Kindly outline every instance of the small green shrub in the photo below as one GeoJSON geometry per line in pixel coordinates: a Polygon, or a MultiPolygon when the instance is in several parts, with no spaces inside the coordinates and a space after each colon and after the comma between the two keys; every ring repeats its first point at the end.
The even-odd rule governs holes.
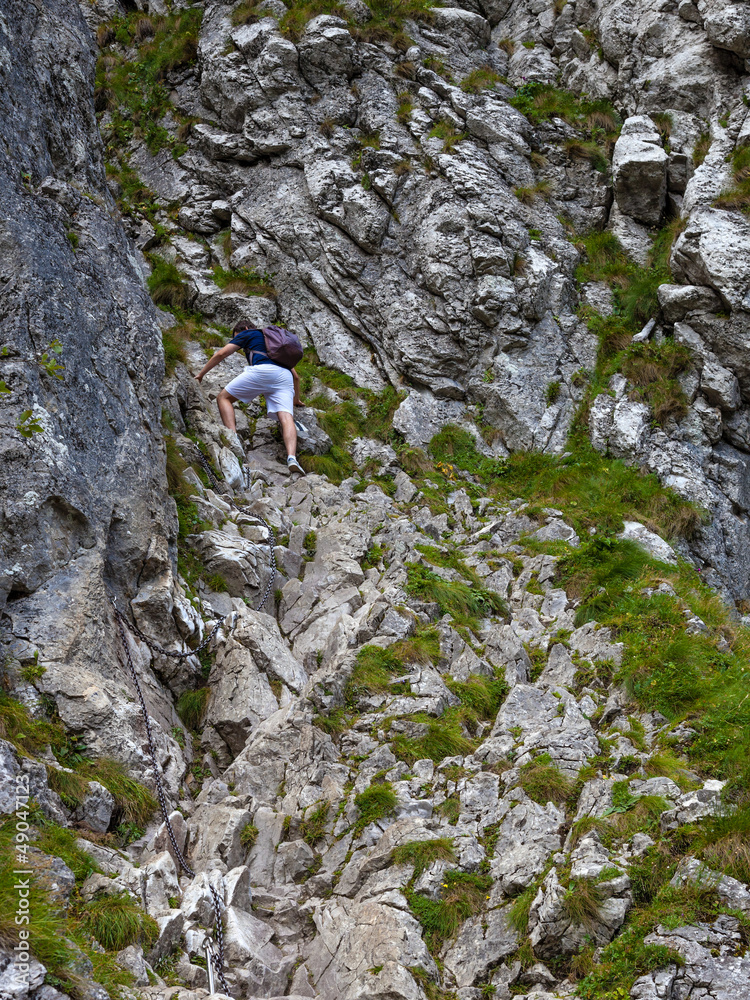
{"type": "Polygon", "coordinates": [[[215,573],[207,576],[206,575],[205,582],[208,588],[213,591],[219,593],[228,591],[228,585],[222,574],[215,573]]]}
{"type": "Polygon", "coordinates": [[[557,400],[560,394],[561,388],[561,381],[553,381],[548,384],[545,393],[545,401],[548,406],[554,404],[557,400]]]}
{"type": "Polygon", "coordinates": [[[361,562],[361,568],[364,570],[377,567],[382,560],[387,550],[384,546],[377,543],[373,543],[368,550],[361,562]]]}

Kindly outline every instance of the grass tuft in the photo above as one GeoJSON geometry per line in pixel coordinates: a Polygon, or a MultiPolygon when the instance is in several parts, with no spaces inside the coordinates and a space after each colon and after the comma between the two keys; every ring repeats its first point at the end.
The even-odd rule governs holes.
{"type": "Polygon", "coordinates": [[[721,193],[714,203],[717,207],[728,209],[747,211],[750,209],[750,147],[746,146],[733,152],[732,157],[732,171],[734,184],[731,188],[721,193]]]}
{"type": "Polygon", "coordinates": [[[194,62],[197,56],[198,36],[202,18],[202,9],[193,9],[152,20],[137,12],[116,18],[107,26],[100,26],[99,33],[103,39],[119,42],[126,50],[137,45],[136,58],[130,63],[125,56],[110,50],[102,54],[97,65],[95,93],[95,107],[98,112],[110,112],[102,131],[109,157],[119,157],[124,147],[134,138],[142,138],[152,155],[164,148],[171,148],[174,156],[185,150],[162,123],[164,115],[173,109],[169,99],[169,88],[166,84],[169,74],[194,62]]]}
{"type": "Polygon", "coordinates": [[[185,340],[181,333],[182,328],[179,326],[174,326],[162,332],[162,342],[164,353],[166,375],[171,375],[174,371],[178,363],[186,364],[187,358],[184,344],[185,340]]]}
{"type": "Polygon", "coordinates": [[[80,774],[74,771],[63,770],[47,764],[47,778],[49,787],[60,796],[63,803],[68,809],[75,810],[82,804],[88,792],[88,781],[80,774]]]}
{"type": "Polygon", "coordinates": [[[372,784],[366,789],[355,797],[355,805],[359,812],[359,816],[354,827],[356,835],[371,823],[378,821],[394,814],[398,804],[398,800],[391,783],[385,782],[372,784]]]}
{"type": "Polygon", "coordinates": [[[425,942],[432,953],[437,954],[445,941],[454,937],[464,920],[479,912],[483,907],[492,882],[490,877],[453,870],[444,873],[439,899],[432,899],[409,890],[405,891],[410,908],[423,927],[425,942]]]}
{"type": "MultiPolygon", "coordinates": [[[[30,923],[28,927],[34,955],[50,972],[65,968],[74,955],[65,934],[69,930],[57,904],[52,901],[41,879],[33,876],[29,889],[29,907],[30,923]]],[[[0,940],[5,948],[12,948],[19,940],[19,930],[22,925],[16,923],[16,915],[19,911],[19,891],[17,887],[19,877],[15,872],[17,865],[14,851],[15,819],[11,817],[0,828],[0,940]]]]}
{"type": "Polygon", "coordinates": [[[81,918],[83,927],[108,951],[118,951],[132,944],[141,943],[147,950],[157,940],[159,933],[158,925],[128,893],[101,895],[89,901],[83,910],[81,918]]]}
{"type": "MultiPolygon", "coordinates": [[[[467,713],[462,707],[449,709],[436,719],[421,713],[416,713],[410,716],[411,720],[427,725],[427,732],[421,737],[406,737],[398,734],[393,740],[392,749],[397,758],[410,764],[417,760],[428,758],[438,764],[447,757],[462,756],[472,753],[478,743],[468,737],[465,727],[467,713]]],[[[474,721],[476,717],[473,713],[468,713],[470,721],[474,721]]]]}
{"type": "Polygon", "coordinates": [[[176,706],[176,710],[180,718],[188,730],[197,731],[203,719],[207,707],[211,692],[209,687],[204,687],[199,689],[185,692],[179,698],[176,706]]]}
{"type": "Polygon", "coordinates": [[[64,828],[52,823],[47,823],[41,828],[39,837],[36,842],[36,846],[43,852],[60,858],[71,870],[75,877],[77,886],[82,884],[87,877],[99,870],[93,858],[77,844],[77,838],[74,832],[68,828],[64,828]]]}
{"type": "Polygon", "coordinates": [[[501,597],[494,592],[459,581],[446,581],[436,573],[420,563],[407,563],[407,592],[422,601],[438,603],[441,615],[450,614],[459,625],[465,625],[477,633],[480,627],[479,619],[497,615],[507,615],[507,606],[501,597]]]}
{"type": "Polygon", "coordinates": [[[462,90],[468,93],[478,94],[486,89],[493,90],[496,84],[503,81],[503,77],[489,67],[480,67],[470,72],[462,81],[460,85],[462,90]]]}
{"type": "Polygon", "coordinates": [[[247,850],[251,849],[255,844],[259,835],[259,831],[256,825],[252,823],[249,823],[244,826],[240,832],[240,844],[247,850]]]}
{"type": "Polygon", "coordinates": [[[593,929],[600,915],[600,909],[603,898],[602,890],[591,879],[577,879],[572,882],[566,891],[562,903],[563,911],[568,918],[575,923],[593,929]]]}
{"type": "Polygon", "coordinates": [[[246,268],[225,269],[218,264],[213,268],[212,276],[215,284],[225,292],[237,292],[249,296],[258,296],[275,297],[272,274],[262,274],[246,268]]]}
{"type": "Polygon", "coordinates": [[[519,784],[530,798],[543,805],[550,801],[559,805],[565,802],[569,797],[575,784],[562,773],[558,767],[553,763],[549,754],[543,753],[520,768],[519,784]]]}
{"type": "Polygon", "coordinates": [[[154,303],[172,309],[183,309],[187,306],[188,286],[184,281],[181,273],[175,264],[157,255],[153,254],[148,257],[153,268],[147,282],[147,286],[154,303]]]}
{"type": "Polygon", "coordinates": [[[157,801],[147,787],[129,776],[124,766],[116,760],[101,758],[84,768],[83,772],[89,780],[96,780],[107,788],[114,797],[116,809],[116,816],[139,827],[145,827],[157,807],[157,801]]]}
{"type": "Polygon", "coordinates": [[[499,709],[506,697],[509,689],[504,677],[498,676],[492,678],[482,675],[470,675],[466,682],[447,680],[447,686],[461,701],[464,707],[478,720],[494,721],[499,709]]]}
{"type": "Polygon", "coordinates": [[[430,840],[408,842],[395,848],[392,853],[392,859],[395,864],[409,864],[414,866],[413,879],[417,879],[421,874],[435,862],[439,860],[456,863],[457,859],[453,846],[453,839],[444,837],[430,840]]]}
{"type": "Polygon", "coordinates": [[[314,846],[325,834],[325,829],[330,808],[330,803],[327,799],[317,805],[302,821],[300,827],[300,834],[303,840],[311,846],[314,846]]]}
{"type": "Polygon", "coordinates": [[[539,879],[528,886],[515,898],[511,904],[508,915],[510,925],[518,932],[519,936],[524,937],[528,934],[528,926],[530,909],[539,888],[539,879]]]}

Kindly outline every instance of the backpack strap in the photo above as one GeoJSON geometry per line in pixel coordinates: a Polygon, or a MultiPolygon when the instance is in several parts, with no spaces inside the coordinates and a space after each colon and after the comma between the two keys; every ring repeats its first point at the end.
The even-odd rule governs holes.
{"type": "MultiPolygon", "coordinates": [[[[256,354],[268,357],[267,352],[258,350],[251,349],[248,353],[248,358],[251,368],[254,364],[254,357],[256,354]]],[[[258,330],[263,336],[263,329],[258,330]]],[[[265,336],[264,338],[264,345],[265,343],[265,336]]]]}

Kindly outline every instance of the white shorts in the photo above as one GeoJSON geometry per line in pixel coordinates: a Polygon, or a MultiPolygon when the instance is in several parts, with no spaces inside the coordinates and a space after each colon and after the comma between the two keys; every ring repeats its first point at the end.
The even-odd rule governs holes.
{"type": "Polygon", "coordinates": [[[254,366],[246,366],[243,372],[226,386],[226,391],[237,400],[248,403],[259,395],[265,396],[268,414],[282,411],[293,414],[294,383],[291,371],[275,364],[262,363],[254,366]]]}

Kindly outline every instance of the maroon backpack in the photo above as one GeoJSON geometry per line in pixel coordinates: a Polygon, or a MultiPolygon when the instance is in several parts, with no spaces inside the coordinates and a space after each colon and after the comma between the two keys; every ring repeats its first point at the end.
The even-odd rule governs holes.
{"type": "MultiPolygon", "coordinates": [[[[299,339],[297,335],[280,326],[271,326],[261,329],[266,347],[266,356],[274,363],[291,370],[301,359],[303,355],[303,350],[299,339]]],[[[264,353],[252,350],[250,362],[253,365],[252,356],[257,353],[264,353]]]]}

